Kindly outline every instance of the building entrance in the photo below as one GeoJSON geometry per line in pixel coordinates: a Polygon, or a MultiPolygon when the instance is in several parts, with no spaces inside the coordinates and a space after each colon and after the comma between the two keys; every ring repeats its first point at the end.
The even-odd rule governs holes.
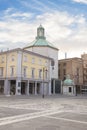
{"type": "Polygon", "coordinates": [[[53,83],[54,81],[54,79],[52,79],[51,82],[51,91],[52,95],[53,93],[57,94],[61,93],[61,81],[60,80],[56,80],[55,78],[55,87],[53,83]],[[54,90],[54,88],[55,88],[55,89],[54,90]],[[54,91],[55,91],[55,92],[54,93],[54,91]]]}
{"type": "Polygon", "coordinates": [[[11,80],[10,83],[10,93],[11,95],[15,95],[16,89],[16,80],[11,80]]]}
{"type": "Polygon", "coordinates": [[[0,83],[0,95],[3,94],[4,94],[4,80],[1,80],[0,83]]]}
{"type": "Polygon", "coordinates": [[[21,82],[21,94],[24,95],[26,94],[26,82],[21,82]]]}
{"type": "Polygon", "coordinates": [[[34,93],[35,85],[34,83],[29,83],[29,93],[32,94],[34,93]]]}
{"type": "Polygon", "coordinates": [[[40,94],[40,83],[37,83],[37,94],[40,94]]]}

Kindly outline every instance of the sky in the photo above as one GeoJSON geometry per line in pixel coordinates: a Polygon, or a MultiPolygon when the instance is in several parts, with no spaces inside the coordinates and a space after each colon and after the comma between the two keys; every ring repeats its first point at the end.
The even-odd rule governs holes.
{"type": "Polygon", "coordinates": [[[35,39],[37,31],[37,27],[41,24],[45,29],[45,33],[46,39],[59,49],[59,59],[61,59],[65,58],[65,53],[67,53],[67,58],[76,57],[80,57],[82,53],[87,53],[87,0],[0,0],[0,50],[6,50],[8,49],[24,47],[35,39]]]}

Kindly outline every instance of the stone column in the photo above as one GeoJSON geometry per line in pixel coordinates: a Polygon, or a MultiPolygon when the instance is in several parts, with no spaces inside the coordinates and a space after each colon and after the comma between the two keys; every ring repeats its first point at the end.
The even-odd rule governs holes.
{"type": "Polygon", "coordinates": [[[51,95],[51,80],[48,84],[48,95],[51,95]]]}
{"type": "Polygon", "coordinates": [[[29,95],[29,80],[27,81],[26,90],[26,95],[29,95]]]}
{"type": "Polygon", "coordinates": [[[53,94],[55,94],[55,78],[53,81],[53,94]]]}
{"type": "Polygon", "coordinates": [[[35,83],[33,83],[32,88],[32,94],[35,94],[35,83]]]}
{"type": "Polygon", "coordinates": [[[40,83],[40,94],[42,94],[42,83],[40,83]]]}
{"type": "Polygon", "coordinates": [[[35,82],[35,95],[37,95],[37,82],[35,82]]]}
{"type": "Polygon", "coordinates": [[[61,80],[61,94],[63,94],[63,82],[61,80]]]}
{"type": "Polygon", "coordinates": [[[10,95],[10,81],[7,80],[9,79],[5,79],[4,84],[4,94],[6,95],[10,95]]]}
{"type": "Polygon", "coordinates": [[[20,79],[16,79],[16,91],[15,95],[21,95],[21,80],[20,79]]]}
{"type": "Polygon", "coordinates": [[[43,81],[41,84],[41,95],[43,95],[43,81]]]}

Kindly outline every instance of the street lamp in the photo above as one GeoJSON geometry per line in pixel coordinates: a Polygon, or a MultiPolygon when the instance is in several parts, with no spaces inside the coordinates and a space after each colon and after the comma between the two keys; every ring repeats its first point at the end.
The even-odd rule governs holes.
{"type": "Polygon", "coordinates": [[[45,72],[49,71],[44,67],[43,68],[43,89],[42,98],[44,98],[44,72],[45,72]]]}

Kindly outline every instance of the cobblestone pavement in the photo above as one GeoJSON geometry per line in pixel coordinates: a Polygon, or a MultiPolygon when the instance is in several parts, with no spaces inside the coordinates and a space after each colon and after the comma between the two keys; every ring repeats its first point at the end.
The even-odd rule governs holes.
{"type": "Polygon", "coordinates": [[[77,95],[79,96],[73,97],[66,96],[60,95],[55,95],[57,96],[53,96],[45,97],[44,99],[40,96],[18,96],[0,96],[0,130],[6,130],[4,129],[11,130],[68,130],[66,129],[75,130],[87,130],[87,96],[77,95]]]}

